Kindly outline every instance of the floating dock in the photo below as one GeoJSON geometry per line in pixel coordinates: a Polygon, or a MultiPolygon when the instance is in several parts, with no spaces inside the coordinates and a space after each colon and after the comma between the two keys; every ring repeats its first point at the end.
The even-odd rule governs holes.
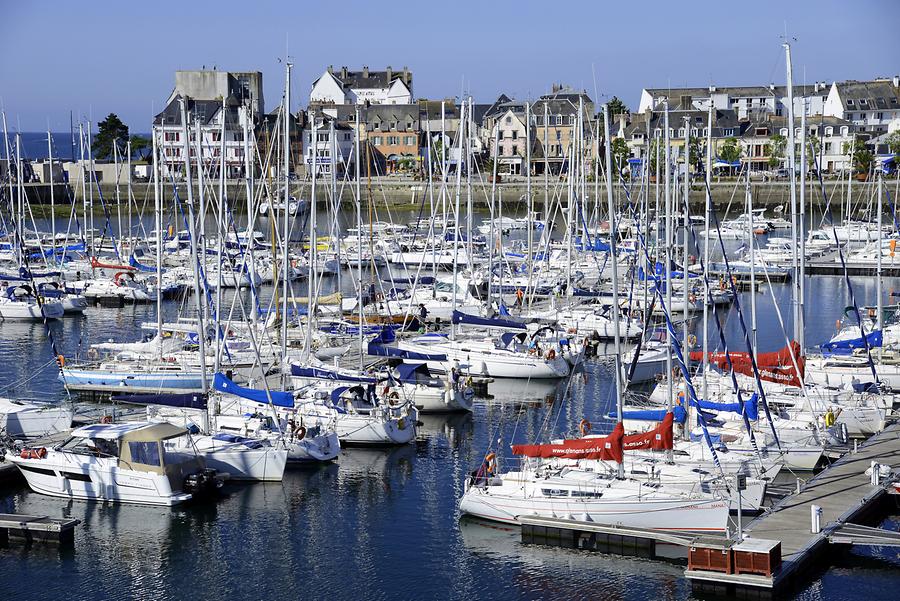
{"type": "Polygon", "coordinates": [[[0,543],[5,544],[12,542],[23,542],[27,544],[37,541],[51,542],[70,547],[74,542],[74,534],[75,526],[79,524],[81,520],[73,519],[56,519],[45,516],[33,516],[13,514],[0,514],[0,543]]]}
{"type": "Polygon", "coordinates": [[[710,537],[600,524],[564,518],[521,517],[522,542],[654,559],[668,556],[658,553],[657,545],[676,545],[688,548],[688,567],[684,572],[695,594],[710,594],[729,597],[767,599],[803,584],[802,578],[819,565],[829,547],[853,545],[900,546],[900,534],[864,525],[883,518],[885,504],[897,491],[897,482],[883,477],[877,485],[866,472],[875,463],[896,470],[900,469],[900,423],[895,423],[834,463],[806,483],[800,491],[783,498],[768,511],[747,524],[741,542],[721,537],[710,537]],[[819,508],[819,532],[813,532],[813,507],[819,508]]]}

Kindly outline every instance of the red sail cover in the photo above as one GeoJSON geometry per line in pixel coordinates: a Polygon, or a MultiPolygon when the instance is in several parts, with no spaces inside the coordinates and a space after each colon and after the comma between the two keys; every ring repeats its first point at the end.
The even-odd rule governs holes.
{"type": "Polygon", "coordinates": [[[620,464],[623,459],[622,444],[624,429],[622,423],[618,423],[611,434],[606,437],[593,437],[565,440],[559,444],[513,445],[512,450],[513,454],[539,458],[594,459],[615,461],[620,464]]]}
{"type": "Polygon", "coordinates": [[[124,265],[110,264],[102,263],[95,258],[97,257],[91,257],[91,266],[94,268],[101,268],[121,270],[128,271],[133,271],[137,269],[132,266],[128,265],[124,265]]]}
{"type": "MultiPolygon", "coordinates": [[[[789,345],[778,351],[757,354],[757,366],[759,370],[761,379],[793,386],[801,386],[805,368],[805,359],[801,354],[801,349],[798,342],[792,341],[789,345]],[[795,359],[799,370],[799,374],[795,371],[792,359],[792,354],[795,359]]],[[[730,354],[733,366],[736,372],[746,375],[753,375],[752,363],[747,353],[731,352],[730,354]]],[[[728,360],[725,353],[710,352],[708,355],[710,363],[722,370],[728,370],[728,360]]],[[[690,352],[690,360],[695,361],[703,361],[703,351],[690,352]]]]}
{"type": "Polygon", "coordinates": [[[624,436],[622,444],[623,450],[652,450],[656,451],[671,450],[674,448],[673,426],[674,420],[674,414],[670,411],[665,414],[664,419],[660,422],[656,428],[645,432],[624,436]]]}

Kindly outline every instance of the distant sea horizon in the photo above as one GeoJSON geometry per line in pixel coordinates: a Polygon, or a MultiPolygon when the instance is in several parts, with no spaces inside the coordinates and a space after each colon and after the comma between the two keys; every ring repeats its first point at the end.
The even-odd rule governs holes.
{"type": "MultiPolygon", "coordinates": [[[[52,153],[54,159],[65,160],[72,160],[81,158],[77,129],[74,133],[74,143],[72,133],[68,131],[62,132],[51,132],[51,136],[53,148],[52,153]]],[[[20,132],[22,146],[21,153],[23,159],[29,160],[49,158],[47,132],[20,132]]],[[[16,154],[15,145],[16,134],[8,131],[8,137],[10,153],[14,158],[16,154]]],[[[6,158],[6,145],[0,142],[0,156],[6,158]]],[[[149,137],[151,133],[139,132],[131,132],[131,135],[138,135],[149,137]]]]}

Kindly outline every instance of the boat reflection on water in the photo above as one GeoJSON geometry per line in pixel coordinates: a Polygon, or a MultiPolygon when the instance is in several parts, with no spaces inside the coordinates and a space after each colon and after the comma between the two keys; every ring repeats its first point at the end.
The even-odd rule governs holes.
{"type": "Polygon", "coordinates": [[[500,378],[496,378],[488,384],[488,394],[486,401],[490,403],[516,403],[535,404],[552,403],[560,390],[564,389],[566,380],[500,378]]]}
{"type": "Polygon", "coordinates": [[[417,445],[420,441],[433,442],[437,439],[446,439],[450,447],[457,449],[471,439],[474,429],[474,420],[471,412],[459,412],[450,414],[419,414],[419,425],[417,431],[417,445]]]}
{"type": "Polygon", "coordinates": [[[683,599],[689,597],[690,589],[683,577],[684,566],[679,564],[618,556],[595,552],[522,544],[520,527],[513,527],[463,515],[458,522],[462,542],[467,551],[473,555],[504,566],[514,572],[507,577],[509,587],[519,596],[566,600],[607,598],[614,599],[633,598],[636,590],[645,590],[651,578],[654,583],[654,598],[659,599],[683,599]]]}

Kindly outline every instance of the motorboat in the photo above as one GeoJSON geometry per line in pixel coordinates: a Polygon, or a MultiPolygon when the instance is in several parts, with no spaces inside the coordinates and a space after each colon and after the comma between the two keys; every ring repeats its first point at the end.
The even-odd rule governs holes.
{"type": "Polygon", "coordinates": [[[0,398],[0,427],[8,436],[30,438],[55,434],[66,431],[71,428],[74,410],[71,404],[60,404],[40,403],[14,399],[0,398]]]}
{"type": "Polygon", "coordinates": [[[173,506],[214,490],[221,484],[214,471],[207,468],[202,457],[189,449],[188,430],[168,423],[140,422],[127,422],[116,424],[94,424],[77,428],[65,442],[53,448],[26,448],[19,451],[7,451],[6,458],[20,470],[33,491],[50,496],[81,500],[173,506]],[[183,439],[185,443],[176,450],[171,444],[177,439],[183,439]]]}

